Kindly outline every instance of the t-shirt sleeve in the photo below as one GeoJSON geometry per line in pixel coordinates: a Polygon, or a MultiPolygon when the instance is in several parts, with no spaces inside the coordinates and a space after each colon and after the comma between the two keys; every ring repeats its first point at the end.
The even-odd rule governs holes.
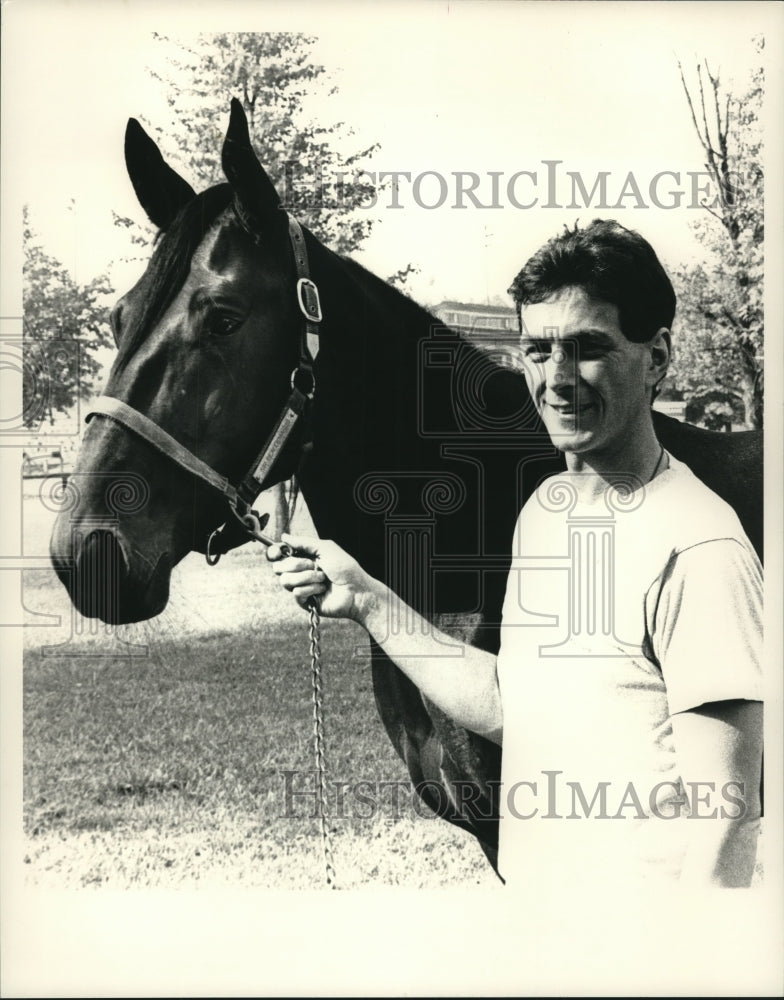
{"type": "Polygon", "coordinates": [[[663,674],[671,713],[683,712],[707,703],[735,699],[762,700],[762,571],[754,551],[737,539],[725,538],[703,542],[673,556],[658,583],[648,594],[647,615],[652,647],[663,674]]]}

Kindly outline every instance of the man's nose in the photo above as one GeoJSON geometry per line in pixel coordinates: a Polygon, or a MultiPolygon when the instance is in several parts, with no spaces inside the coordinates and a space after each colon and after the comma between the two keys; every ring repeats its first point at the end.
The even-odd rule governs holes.
{"type": "Polygon", "coordinates": [[[573,351],[566,345],[554,345],[545,366],[545,374],[548,387],[557,388],[572,385],[576,382],[576,361],[573,351]]]}

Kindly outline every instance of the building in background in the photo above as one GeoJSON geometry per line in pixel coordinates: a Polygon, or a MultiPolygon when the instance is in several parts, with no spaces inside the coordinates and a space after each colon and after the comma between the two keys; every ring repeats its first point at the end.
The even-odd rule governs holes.
{"type": "Polygon", "coordinates": [[[518,339],[518,323],[516,313],[513,307],[499,304],[485,304],[467,303],[446,300],[431,309],[445,325],[467,336],[480,346],[491,349],[503,346],[507,348],[518,339]]]}

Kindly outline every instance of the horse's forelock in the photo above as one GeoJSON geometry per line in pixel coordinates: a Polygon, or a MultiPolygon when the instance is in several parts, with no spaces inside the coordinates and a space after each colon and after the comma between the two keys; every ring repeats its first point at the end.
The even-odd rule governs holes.
{"type": "Polygon", "coordinates": [[[139,308],[134,310],[132,325],[124,331],[120,342],[117,363],[118,368],[128,361],[139,345],[155,327],[185,282],[193,255],[213,224],[230,203],[233,195],[229,184],[221,184],[200,193],[181,210],[168,229],[158,235],[154,251],[138,291],[145,296],[139,308]]]}

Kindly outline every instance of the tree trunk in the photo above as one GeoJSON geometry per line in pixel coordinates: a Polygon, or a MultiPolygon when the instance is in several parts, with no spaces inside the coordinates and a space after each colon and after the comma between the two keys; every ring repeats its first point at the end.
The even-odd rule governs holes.
{"type": "Polygon", "coordinates": [[[761,388],[761,378],[745,373],[741,381],[741,388],[745,426],[750,429],[758,429],[763,427],[763,400],[761,388]]]}
{"type": "Polygon", "coordinates": [[[764,424],[764,398],[762,390],[761,372],[758,378],[755,382],[752,405],[752,426],[758,429],[762,429],[764,424]]]}

